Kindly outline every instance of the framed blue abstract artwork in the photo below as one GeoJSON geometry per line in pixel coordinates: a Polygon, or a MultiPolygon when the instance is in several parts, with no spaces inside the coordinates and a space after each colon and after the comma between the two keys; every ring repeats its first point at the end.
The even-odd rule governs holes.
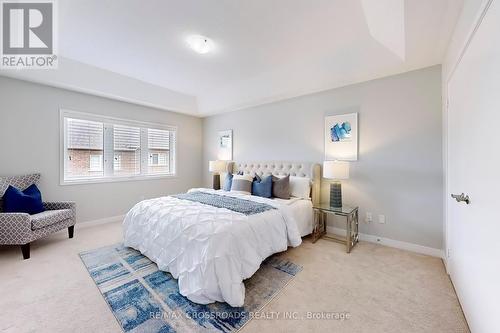
{"type": "Polygon", "coordinates": [[[358,114],[356,113],[349,114],[330,116],[325,117],[325,160],[338,160],[355,161],[358,157],[358,114]]]}

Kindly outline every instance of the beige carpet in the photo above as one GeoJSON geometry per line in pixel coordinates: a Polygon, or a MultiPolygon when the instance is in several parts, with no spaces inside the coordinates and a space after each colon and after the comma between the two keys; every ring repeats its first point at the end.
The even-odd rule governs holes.
{"type": "MultiPolygon", "coordinates": [[[[264,309],[269,317],[274,316],[277,320],[255,319],[250,321],[241,332],[445,332],[469,332],[452,286],[446,274],[441,260],[368,243],[360,243],[350,254],[346,254],[342,245],[321,239],[314,245],[307,238],[299,248],[288,250],[287,255],[292,261],[303,266],[303,271],[272,301],[264,309]],[[307,316],[308,312],[317,313],[350,313],[347,320],[324,319],[312,320],[283,319],[284,312],[297,316],[307,316]]],[[[101,332],[121,332],[120,328],[78,256],[79,252],[119,242],[122,238],[120,222],[94,226],[77,226],[74,239],[68,239],[65,231],[32,244],[31,259],[23,261],[18,247],[0,247],[0,332],[101,332]]]]}

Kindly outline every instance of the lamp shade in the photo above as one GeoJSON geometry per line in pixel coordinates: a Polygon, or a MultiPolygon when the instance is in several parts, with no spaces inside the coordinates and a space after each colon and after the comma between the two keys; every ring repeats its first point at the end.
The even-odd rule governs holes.
{"type": "Polygon", "coordinates": [[[323,166],[323,177],[325,178],[332,179],[336,179],[340,180],[349,178],[349,162],[341,161],[324,161],[323,166]]]}
{"type": "Polygon", "coordinates": [[[209,161],[209,171],[212,172],[216,173],[225,172],[226,170],[226,161],[216,160],[214,161],[209,161]]]}

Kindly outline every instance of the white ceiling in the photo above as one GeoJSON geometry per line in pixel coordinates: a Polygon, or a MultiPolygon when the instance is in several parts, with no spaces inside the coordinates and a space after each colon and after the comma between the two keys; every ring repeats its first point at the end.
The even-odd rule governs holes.
{"type": "MultiPolygon", "coordinates": [[[[59,2],[59,54],[65,58],[139,80],[197,98],[197,110],[176,110],[205,115],[228,111],[390,75],[441,63],[462,4],[462,0],[168,0],[67,0],[59,2]],[[189,34],[202,34],[212,39],[217,47],[213,53],[202,55],[196,53],[187,46],[185,39],[189,34]]],[[[77,74],[72,85],[78,86],[77,74]]]]}

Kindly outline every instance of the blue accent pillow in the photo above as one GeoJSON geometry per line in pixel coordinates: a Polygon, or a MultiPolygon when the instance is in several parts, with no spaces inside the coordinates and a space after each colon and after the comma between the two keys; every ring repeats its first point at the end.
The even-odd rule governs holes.
{"type": "Polygon", "coordinates": [[[224,183],[223,190],[225,191],[229,191],[231,190],[233,175],[234,174],[228,173],[227,172],[226,177],[224,183]]]}
{"type": "Polygon", "coordinates": [[[3,197],[3,211],[6,213],[20,213],[37,214],[45,211],[42,200],[41,193],[35,184],[33,184],[23,191],[9,185],[3,197]]]}
{"type": "Polygon", "coordinates": [[[258,176],[255,177],[253,182],[252,183],[252,195],[258,196],[266,198],[271,198],[272,196],[272,176],[270,175],[264,178],[261,178],[258,176]]]}

